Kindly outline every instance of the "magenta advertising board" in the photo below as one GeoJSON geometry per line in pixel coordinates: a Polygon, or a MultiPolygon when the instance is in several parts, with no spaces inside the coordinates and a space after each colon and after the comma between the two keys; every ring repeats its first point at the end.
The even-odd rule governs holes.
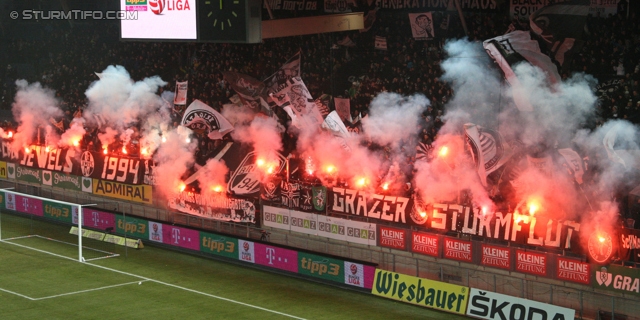
{"type": "Polygon", "coordinates": [[[198,231],[176,226],[166,224],[162,224],[162,242],[169,245],[176,246],[188,249],[199,251],[200,249],[199,240],[200,242],[200,236],[198,231]]]}
{"type": "MultiPolygon", "coordinates": [[[[105,230],[108,228],[112,228],[115,229],[115,215],[113,214],[93,209],[87,207],[83,207],[83,226],[94,229],[105,230]]],[[[77,225],[77,213],[74,209],[73,219],[73,223],[77,225]]]]}
{"type": "MultiPolygon", "coordinates": [[[[43,216],[43,204],[42,200],[23,196],[19,195],[15,195],[15,210],[19,212],[31,214],[39,216],[43,216]]],[[[7,194],[8,197],[11,194],[7,194]]]]}
{"type": "Polygon", "coordinates": [[[254,243],[255,263],[265,266],[279,269],[296,273],[298,272],[298,255],[297,251],[276,247],[259,243],[254,243]]]}

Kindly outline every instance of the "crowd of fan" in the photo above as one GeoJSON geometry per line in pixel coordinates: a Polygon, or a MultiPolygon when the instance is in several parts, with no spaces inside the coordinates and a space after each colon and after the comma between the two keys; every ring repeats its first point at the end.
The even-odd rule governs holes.
{"type": "MultiPolygon", "coordinates": [[[[38,27],[32,36],[3,40],[9,49],[9,64],[0,67],[0,108],[10,110],[15,93],[15,79],[25,78],[30,82],[39,82],[55,91],[67,118],[66,123],[87,104],[84,92],[97,77],[94,73],[103,70],[109,65],[123,65],[135,81],[156,74],[169,83],[164,89],[173,91],[175,81],[189,81],[188,99],[199,99],[219,110],[234,93],[222,75],[222,71],[233,70],[262,80],[272,74],[289,58],[300,50],[302,54],[301,75],[314,98],[326,93],[351,98],[352,116],[366,114],[372,98],[382,91],[410,94],[419,93],[424,95],[433,103],[423,115],[421,140],[431,142],[442,123],[443,106],[454,93],[447,83],[440,80],[442,73],[440,64],[444,57],[442,47],[446,39],[467,37],[477,42],[503,34],[512,23],[518,28],[527,28],[527,24],[511,20],[503,14],[468,14],[465,18],[470,35],[465,35],[459,20],[452,14],[447,31],[436,27],[436,39],[431,41],[417,41],[412,37],[406,14],[385,13],[380,11],[372,29],[366,32],[350,32],[310,35],[265,40],[260,44],[205,44],[170,42],[135,42],[119,41],[119,26],[112,24],[102,24],[98,26],[69,28],[68,24],[51,22],[44,28],[38,27]],[[387,36],[388,50],[376,50],[373,45],[375,35],[387,36]],[[353,47],[335,46],[347,35],[357,45],[353,47]],[[447,35],[438,37],[438,32],[447,35]]],[[[566,78],[573,72],[584,71],[603,81],[618,77],[619,85],[606,93],[598,107],[598,122],[610,118],[623,118],[640,124],[640,21],[633,13],[627,18],[619,15],[605,17],[589,17],[588,24],[590,33],[582,50],[575,58],[571,70],[561,73],[566,78]]],[[[178,109],[175,116],[180,117],[178,109]]]]}

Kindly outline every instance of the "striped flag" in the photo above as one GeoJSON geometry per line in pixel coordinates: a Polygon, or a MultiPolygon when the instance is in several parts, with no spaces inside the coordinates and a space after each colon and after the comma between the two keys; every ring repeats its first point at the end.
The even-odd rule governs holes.
{"type": "Polygon", "coordinates": [[[416,161],[429,161],[434,158],[433,157],[433,146],[430,144],[426,144],[420,141],[416,147],[416,161]]]}

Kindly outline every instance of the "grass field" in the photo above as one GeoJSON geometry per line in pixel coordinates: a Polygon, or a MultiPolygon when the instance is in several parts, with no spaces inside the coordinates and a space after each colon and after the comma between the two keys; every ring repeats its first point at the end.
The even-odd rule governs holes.
{"type": "Polygon", "coordinates": [[[82,253],[88,262],[78,263],[77,237],[67,234],[70,228],[2,213],[0,217],[2,242],[0,240],[0,319],[212,319],[463,319],[463,317],[397,302],[362,293],[255,269],[149,246],[138,250],[83,238],[83,244],[98,251],[85,248],[82,253]],[[35,234],[40,237],[25,237],[35,234]]]}

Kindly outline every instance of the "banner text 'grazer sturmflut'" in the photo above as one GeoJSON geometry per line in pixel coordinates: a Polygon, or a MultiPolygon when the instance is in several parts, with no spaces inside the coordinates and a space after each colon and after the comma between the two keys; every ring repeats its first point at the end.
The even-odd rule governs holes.
{"type": "Polygon", "coordinates": [[[477,209],[456,204],[444,204],[436,203],[432,205],[422,207],[421,202],[416,199],[398,196],[369,193],[364,191],[335,187],[328,190],[327,213],[361,217],[376,221],[394,224],[420,227],[435,231],[451,231],[466,234],[544,247],[568,249],[577,246],[580,223],[570,220],[555,220],[540,216],[521,215],[516,213],[495,212],[491,214],[483,214],[477,209]]]}

